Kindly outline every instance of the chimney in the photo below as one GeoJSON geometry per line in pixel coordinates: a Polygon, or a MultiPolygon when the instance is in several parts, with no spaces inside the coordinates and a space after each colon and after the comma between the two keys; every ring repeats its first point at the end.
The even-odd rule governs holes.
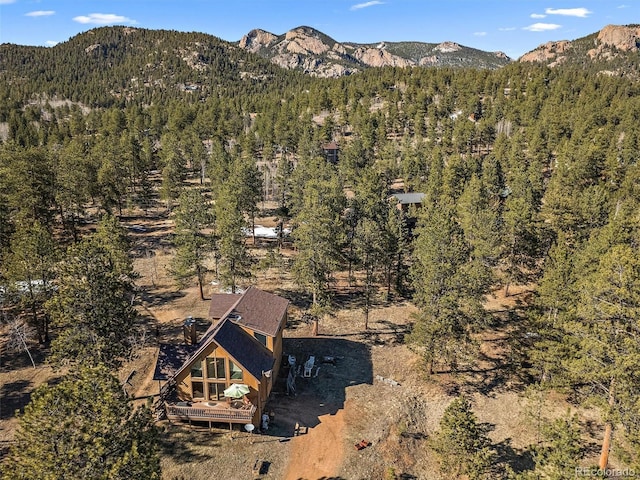
{"type": "Polygon", "coordinates": [[[185,344],[190,345],[196,345],[197,341],[196,320],[191,316],[188,316],[184,322],[183,327],[184,338],[185,344]]]}

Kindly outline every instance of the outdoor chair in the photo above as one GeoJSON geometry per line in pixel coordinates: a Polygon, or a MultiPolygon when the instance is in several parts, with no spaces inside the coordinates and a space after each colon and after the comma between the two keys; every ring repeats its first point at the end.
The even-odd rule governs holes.
{"type": "Polygon", "coordinates": [[[303,376],[309,379],[312,375],[312,371],[315,364],[315,358],[314,356],[310,356],[308,360],[305,362],[304,367],[304,372],[303,376]]]}

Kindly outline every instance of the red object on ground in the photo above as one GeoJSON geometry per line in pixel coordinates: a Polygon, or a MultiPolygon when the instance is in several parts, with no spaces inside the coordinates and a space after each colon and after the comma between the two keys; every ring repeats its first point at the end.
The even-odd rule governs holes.
{"type": "Polygon", "coordinates": [[[361,450],[371,445],[371,442],[368,441],[363,439],[363,440],[355,445],[356,450],[361,450]]]}

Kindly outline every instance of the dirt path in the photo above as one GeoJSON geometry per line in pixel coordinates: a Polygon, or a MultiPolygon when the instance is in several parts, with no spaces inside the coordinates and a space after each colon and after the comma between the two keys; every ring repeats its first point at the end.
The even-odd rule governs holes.
{"type": "Polygon", "coordinates": [[[320,423],[316,427],[309,429],[307,433],[293,438],[291,446],[291,454],[285,480],[314,480],[320,478],[328,478],[336,476],[344,458],[344,447],[343,436],[345,428],[344,409],[337,411],[335,415],[326,415],[319,417],[320,423]]]}

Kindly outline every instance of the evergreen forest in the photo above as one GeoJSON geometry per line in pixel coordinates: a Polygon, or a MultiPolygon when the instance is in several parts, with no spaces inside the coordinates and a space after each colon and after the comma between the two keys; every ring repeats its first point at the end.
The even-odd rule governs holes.
{"type": "MultiPolygon", "coordinates": [[[[372,68],[351,76],[323,79],[277,68],[265,60],[207,35],[108,27],[87,32],[53,48],[0,45],[0,306],[5,337],[19,348],[46,349],[46,361],[70,372],[62,383],[37,390],[21,418],[16,448],[6,453],[5,478],[49,478],[42,469],[58,468],[57,457],[32,438],[55,434],[55,421],[43,426],[37,419],[54,407],[73,410],[78,388],[96,389],[109,398],[101,424],[76,428],[106,429],[121,458],[107,462],[111,473],[96,474],[105,458],[88,458],[65,478],[132,478],[127,471],[160,479],[154,428],[147,407],[123,414],[127,402],[104,369],[119,369],[136,348],[139,296],[128,234],[117,219],[135,212],[159,211],[172,221],[170,272],[178,288],[198,284],[202,300],[213,277],[232,293],[257,281],[259,267],[278,261],[280,248],[294,251],[287,268],[305,302],[305,314],[319,321],[337,309],[338,275],[357,285],[367,330],[368,313],[382,302],[409,302],[417,308],[404,343],[420,357],[424,382],[473,369],[481,357],[477,338],[498,328],[509,332],[508,376],[532,397],[553,391],[575,405],[587,405],[599,412],[599,428],[587,442],[570,415],[543,426],[528,469],[502,469],[465,396],[457,397],[444,415],[434,451],[442,466],[464,478],[563,479],[588,457],[599,459],[600,468],[640,468],[640,84],[631,76],[601,74],[581,65],[548,66],[514,62],[496,70],[465,68],[372,68]],[[277,248],[256,253],[250,236],[257,217],[277,217],[277,248]],[[528,298],[497,320],[483,305],[495,294],[507,298],[526,287],[528,298]],[[401,213],[391,196],[409,191],[425,194],[420,208],[401,213]],[[338,161],[327,161],[323,147],[331,141],[339,145],[338,161]],[[52,397],[58,393],[67,402],[60,406],[52,397]],[[110,415],[122,420],[115,431],[110,415]]],[[[82,451],[81,437],[67,440],[82,451]]]]}

